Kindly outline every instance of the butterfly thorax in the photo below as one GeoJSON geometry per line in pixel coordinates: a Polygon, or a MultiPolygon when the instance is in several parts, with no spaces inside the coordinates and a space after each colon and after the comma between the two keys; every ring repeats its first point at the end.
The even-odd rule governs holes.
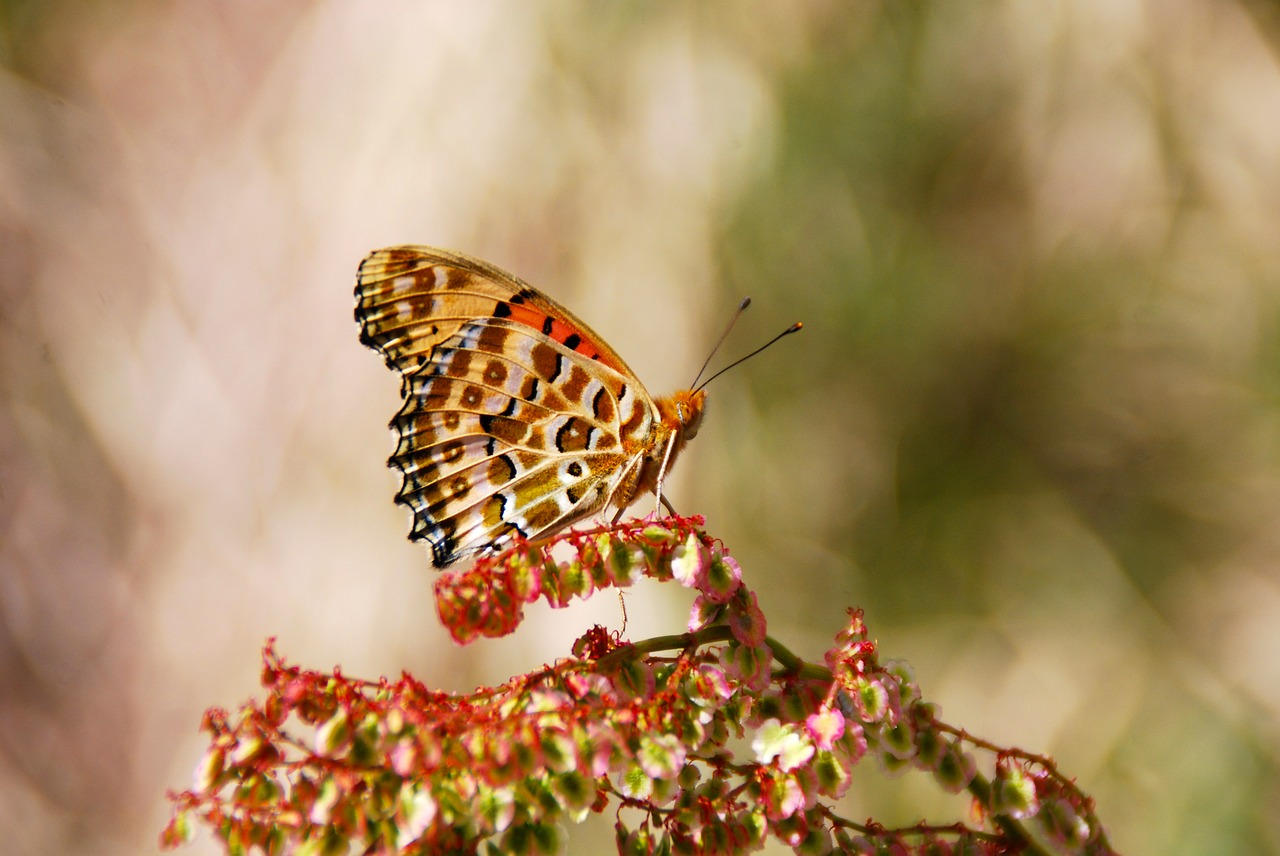
{"type": "Polygon", "coordinates": [[[610,504],[623,509],[641,495],[657,493],[659,481],[670,469],[688,441],[695,437],[700,427],[704,413],[706,393],[702,390],[682,390],[670,395],[653,400],[657,416],[648,437],[641,442],[642,457],[634,475],[624,480],[615,491],[610,504]]]}

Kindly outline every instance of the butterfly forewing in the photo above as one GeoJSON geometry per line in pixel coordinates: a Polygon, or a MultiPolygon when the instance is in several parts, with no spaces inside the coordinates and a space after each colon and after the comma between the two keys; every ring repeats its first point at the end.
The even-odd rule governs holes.
{"type": "Polygon", "coordinates": [[[436,344],[451,336],[461,325],[478,318],[505,317],[540,331],[549,337],[634,379],[623,359],[574,314],[514,276],[486,262],[454,252],[421,246],[401,246],[375,251],[362,262],[358,276],[356,317],[362,326],[361,341],[382,352],[390,365],[404,373],[415,369],[436,344]]]}
{"type": "Polygon", "coordinates": [[[453,253],[415,246],[376,251],[361,265],[356,294],[363,341],[379,350],[403,378],[404,406],[392,422],[400,440],[389,462],[404,478],[397,499],[415,514],[411,538],[428,540],[437,567],[506,546],[516,537],[535,538],[555,531],[604,507],[624,480],[634,480],[642,455],[651,449],[655,415],[652,399],[619,356],[571,313],[518,279],[488,264],[453,253]]]}

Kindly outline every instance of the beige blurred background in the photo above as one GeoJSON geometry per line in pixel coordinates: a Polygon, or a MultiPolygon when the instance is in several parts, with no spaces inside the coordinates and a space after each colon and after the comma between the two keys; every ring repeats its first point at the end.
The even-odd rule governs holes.
{"type": "MultiPolygon", "coordinates": [[[[669,495],[681,511],[702,513],[740,559],[779,639],[817,659],[853,604],[862,606],[886,656],[906,658],[949,721],[999,742],[1050,753],[1095,797],[1123,853],[1280,853],[1280,18],[1274,3],[1219,0],[771,4],[84,2],[0,2],[0,834],[6,854],[153,853],[171,787],[186,787],[200,751],[200,712],[256,695],[259,647],[272,634],[291,661],[370,677],[408,670],[437,686],[461,691],[556,658],[590,622],[621,623],[613,596],[563,614],[537,608],[517,638],[456,649],[437,627],[426,552],[410,543],[385,460],[398,382],[356,338],[351,295],[355,266],[370,248],[408,241],[455,247],[509,268],[570,305],[624,354],[655,395],[688,383],[739,295],[757,299],[723,357],[741,353],[799,317],[807,330],[713,385],[708,422],[680,465],[669,495]]],[[[869,763],[845,810],[894,824],[965,816],[918,774],[888,783],[869,763]]],[[[628,599],[633,639],[682,627],[687,599],[642,585],[628,599]]],[[[607,820],[574,832],[573,853],[612,847],[607,820]]],[[[204,835],[189,854],[218,852],[204,835]]]]}

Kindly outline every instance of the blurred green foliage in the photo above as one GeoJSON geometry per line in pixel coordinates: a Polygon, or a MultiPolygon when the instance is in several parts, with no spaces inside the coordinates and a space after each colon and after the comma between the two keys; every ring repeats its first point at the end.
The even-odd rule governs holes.
{"type": "MultiPolygon", "coordinates": [[[[962,709],[979,709],[1017,661],[1047,674],[1073,660],[1093,672],[1062,691],[1044,746],[1093,788],[1123,850],[1169,853],[1254,852],[1277,848],[1278,786],[1275,733],[1254,710],[1256,686],[1223,665],[1234,581],[1241,574],[1278,582],[1274,538],[1280,470],[1277,344],[1280,340],[1280,244],[1249,223],[1253,193],[1223,183],[1220,163],[1238,158],[1268,190],[1262,211],[1274,226],[1277,209],[1275,149],[1255,164],[1246,141],[1207,132],[1205,114],[1177,68],[1189,48],[1158,27],[1103,62],[1091,54],[1102,35],[1063,7],[1026,10],[1022,20],[999,4],[887,4],[829,17],[802,59],[775,81],[780,112],[775,164],[730,213],[721,258],[726,282],[761,299],[768,313],[805,318],[806,333],[742,373],[753,404],[768,422],[763,446],[784,450],[767,488],[754,467],[739,468],[727,493],[768,491],[734,523],[729,541],[775,571],[769,602],[794,598],[792,627],[803,628],[842,597],[866,606],[872,629],[948,689],[947,675],[963,676],[962,709]]],[[[1274,67],[1259,82],[1259,97],[1275,103],[1274,67]]],[[[1280,115],[1270,115],[1267,134],[1274,141],[1280,115]]]]}

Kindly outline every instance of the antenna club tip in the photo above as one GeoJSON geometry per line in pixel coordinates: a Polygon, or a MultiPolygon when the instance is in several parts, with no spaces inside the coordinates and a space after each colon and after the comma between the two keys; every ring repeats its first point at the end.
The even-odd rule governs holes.
{"type": "Polygon", "coordinates": [[[744,310],[750,306],[751,302],[751,296],[744,296],[739,305],[738,310],[739,312],[744,310]]]}
{"type": "Polygon", "coordinates": [[[797,332],[803,329],[804,325],[802,321],[798,321],[792,325],[787,332],[792,333],[797,332]]]}

